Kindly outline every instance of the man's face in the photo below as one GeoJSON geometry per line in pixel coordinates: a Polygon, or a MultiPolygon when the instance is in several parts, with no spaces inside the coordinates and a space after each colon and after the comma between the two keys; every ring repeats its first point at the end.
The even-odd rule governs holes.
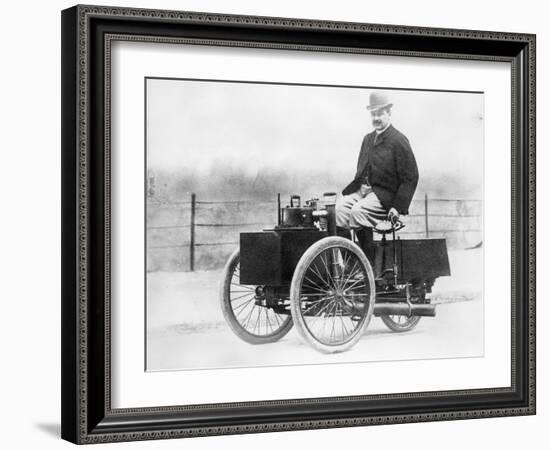
{"type": "Polygon", "coordinates": [[[381,130],[385,128],[390,122],[391,116],[388,109],[384,108],[380,109],[371,111],[371,115],[372,123],[373,127],[377,130],[381,130]]]}

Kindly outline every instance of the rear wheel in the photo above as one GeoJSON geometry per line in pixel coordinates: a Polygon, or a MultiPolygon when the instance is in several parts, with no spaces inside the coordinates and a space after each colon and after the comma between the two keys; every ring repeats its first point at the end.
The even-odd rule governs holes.
{"type": "Polygon", "coordinates": [[[370,320],[374,309],[375,295],[374,275],[370,264],[362,250],[350,240],[339,237],[327,237],[315,243],[303,254],[296,267],[291,285],[290,293],[292,317],[300,334],[312,347],[321,352],[328,353],[342,352],[349,349],[360,339],[370,320]]]}
{"type": "MultiPolygon", "coordinates": [[[[403,332],[410,331],[417,326],[421,318],[420,316],[392,315],[381,315],[380,317],[385,325],[391,330],[395,332],[403,332]]],[[[425,286],[423,284],[419,287],[415,287],[411,296],[411,303],[424,303],[426,298],[425,286]]]]}
{"type": "Polygon", "coordinates": [[[380,317],[385,325],[391,330],[395,332],[405,332],[414,329],[417,325],[421,318],[420,316],[412,316],[410,317],[402,315],[381,315],[380,317]]]}
{"type": "Polygon", "coordinates": [[[262,299],[257,296],[257,286],[240,284],[240,253],[237,249],[230,257],[224,268],[224,274],[220,294],[221,308],[226,321],[234,333],[243,340],[251,344],[263,344],[277,341],[287,334],[293,326],[291,314],[278,314],[273,309],[262,304],[262,299]]]}

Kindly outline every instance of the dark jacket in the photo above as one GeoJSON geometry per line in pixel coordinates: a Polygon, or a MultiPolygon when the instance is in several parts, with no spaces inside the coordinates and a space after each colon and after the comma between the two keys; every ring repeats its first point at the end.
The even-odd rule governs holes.
{"type": "Polygon", "coordinates": [[[366,178],[384,207],[388,210],[393,207],[401,214],[408,214],[408,210],[418,182],[418,170],[414,155],[407,138],[391,125],[375,140],[376,132],[374,131],[366,135],[363,140],[358,160],[357,171],[354,179],[343,191],[343,195],[348,195],[358,190],[362,180],[366,178]]]}

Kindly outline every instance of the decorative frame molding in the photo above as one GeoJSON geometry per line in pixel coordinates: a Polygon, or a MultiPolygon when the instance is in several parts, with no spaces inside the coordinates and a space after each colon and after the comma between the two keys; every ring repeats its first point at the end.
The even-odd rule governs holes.
{"type": "Polygon", "coordinates": [[[78,444],[230,434],[491,417],[535,414],[535,35],[523,34],[296,19],[212,14],[111,7],[75,6],[62,13],[62,191],[63,246],[62,251],[62,437],[78,444]],[[112,410],[110,398],[110,84],[111,43],[117,40],[313,51],[496,61],[510,62],[512,69],[512,385],[508,388],[326,398],[112,410]],[[363,402],[362,415],[345,414],[335,417],[330,405],[341,407],[351,402],[363,402]],[[228,423],[216,415],[220,410],[235,410],[236,414],[228,423]],[[258,421],[258,410],[271,419],[258,421]],[[154,25],[157,35],[143,33],[154,25]],[[302,417],[310,412],[310,419],[298,420],[300,410],[302,417]],[[246,414],[243,406],[257,408],[246,414]],[[255,40],[242,39],[242,31],[255,40]],[[406,412],[399,413],[400,405],[407,405],[406,412]],[[103,118],[103,124],[97,123],[98,112],[103,118]],[[394,407],[380,406],[393,401],[394,407]],[[288,414],[290,405],[296,414],[288,414]],[[101,155],[92,151],[102,148],[101,155]],[[170,36],[162,34],[170,28],[170,36]]]}

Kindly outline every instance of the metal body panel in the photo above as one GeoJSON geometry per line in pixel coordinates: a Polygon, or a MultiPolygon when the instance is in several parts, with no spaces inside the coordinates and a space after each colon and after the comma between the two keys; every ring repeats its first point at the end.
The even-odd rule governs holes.
{"type": "MultiPolygon", "coordinates": [[[[445,239],[396,239],[395,244],[396,248],[397,262],[399,273],[399,281],[427,280],[450,275],[450,267],[445,239]]],[[[379,276],[385,268],[391,268],[393,264],[393,241],[390,239],[385,242],[381,241],[375,241],[376,245],[375,259],[374,264],[375,276],[379,276]]]]}
{"type": "MultiPolygon", "coordinates": [[[[258,285],[281,286],[290,284],[295,268],[304,252],[313,244],[329,234],[324,231],[294,228],[270,230],[240,234],[240,282],[244,284],[258,285]]],[[[415,280],[427,280],[450,275],[450,267],[445,239],[397,239],[395,243],[398,269],[400,282],[407,282],[415,280]]],[[[384,269],[392,268],[393,262],[393,243],[391,239],[385,242],[381,241],[375,241],[376,248],[373,266],[376,278],[380,276],[384,269]]]]}
{"type": "Polygon", "coordinates": [[[290,284],[295,268],[304,252],[313,244],[329,234],[324,231],[304,229],[306,230],[280,230],[246,233],[240,233],[240,284],[280,286],[290,284]]]}
{"type": "Polygon", "coordinates": [[[266,231],[262,232],[240,233],[240,284],[252,284],[279,285],[281,278],[281,240],[277,231],[266,231]]]}

